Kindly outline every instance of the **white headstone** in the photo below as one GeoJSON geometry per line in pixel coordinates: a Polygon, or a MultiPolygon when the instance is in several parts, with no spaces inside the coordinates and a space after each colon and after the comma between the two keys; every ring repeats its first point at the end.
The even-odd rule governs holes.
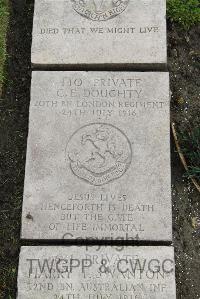
{"type": "Polygon", "coordinates": [[[40,247],[22,247],[20,257],[18,276],[18,295],[17,299],[115,299],[176,299],[174,260],[173,247],[117,247],[61,247],[40,247]]]}
{"type": "Polygon", "coordinates": [[[75,0],[35,0],[35,10],[33,26],[32,61],[34,66],[46,66],[82,69],[100,67],[106,69],[128,67],[145,69],[165,68],[167,60],[166,39],[166,0],[75,0]]]}
{"type": "Polygon", "coordinates": [[[169,73],[77,72],[33,72],[31,93],[30,114],[22,220],[22,239],[85,239],[148,240],[171,241],[172,235],[170,169],[169,113],[169,73]]]}

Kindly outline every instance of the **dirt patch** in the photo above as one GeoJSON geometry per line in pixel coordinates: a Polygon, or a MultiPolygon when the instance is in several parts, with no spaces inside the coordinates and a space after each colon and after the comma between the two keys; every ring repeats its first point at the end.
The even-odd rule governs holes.
{"type": "MultiPolygon", "coordinates": [[[[187,299],[200,298],[200,288],[198,281],[200,274],[200,232],[193,227],[192,223],[193,219],[200,217],[200,205],[199,203],[200,195],[196,190],[190,179],[184,178],[185,170],[181,164],[173,142],[172,136],[172,189],[173,211],[173,221],[174,243],[176,254],[177,297],[181,299],[187,299]]],[[[176,25],[168,23],[168,62],[170,74],[170,84],[172,93],[171,104],[171,119],[176,125],[177,131],[181,132],[188,129],[192,123],[200,126],[200,82],[199,78],[200,72],[200,26],[194,27],[187,33],[176,25]]]]}
{"type": "Polygon", "coordinates": [[[7,67],[8,79],[7,84],[4,88],[3,97],[5,99],[0,102],[0,166],[0,217],[1,221],[0,228],[0,253],[1,257],[0,268],[0,298],[10,299],[15,297],[17,271],[18,259],[20,244],[19,236],[20,232],[20,225],[21,209],[23,190],[24,174],[26,147],[28,124],[28,115],[31,72],[30,63],[30,54],[32,22],[33,1],[23,1],[17,0],[12,2],[11,7],[11,13],[10,26],[8,34],[8,56],[7,67]]]}
{"type": "Polygon", "coordinates": [[[172,96],[171,103],[171,119],[181,128],[187,127],[187,122],[194,118],[199,119],[200,103],[200,82],[199,78],[200,72],[200,25],[193,28],[187,33],[176,26],[176,25],[169,23],[168,26],[168,63],[170,74],[172,96]]]}
{"type": "Polygon", "coordinates": [[[200,186],[200,109],[200,82],[199,78],[200,74],[200,25],[193,28],[188,33],[175,27],[174,24],[170,24],[169,37],[169,45],[168,50],[170,75],[171,79],[172,98],[171,105],[171,119],[175,124],[176,132],[178,136],[180,146],[189,167],[189,172],[196,180],[200,186]]]}
{"type": "MultiPolygon", "coordinates": [[[[4,91],[4,99],[1,103],[0,136],[1,141],[0,152],[1,169],[0,174],[0,203],[1,207],[0,214],[1,221],[0,230],[0,252],[1,256],[0,269],[0,298],[9,299],[15,298],[18,260],[20,245],[23,245],[20,241],[21,209],[23,194],[24,173],[28,124],[28,118],[30,95],[31,72],[30,63],[31,35],[33,11],[33,0],[14,0],[12,4],[10,27],[8,37],[8,81],[4,91]]],[[[200,298],[200,288],[199,284],[200,266],[199,235],[192,226],[192,218],[200,215],[199,195],[188,180],[183,178],[183,172],[178,155],[176,154],[172,139],[172,177],[174,242],[176,253],[177,297],[181,299],[195,299],[200,298]]],[[[199,90],[199,57],[195,54],[199,48],[199,28],[195,27],[187,35],[174,25],[169,24],[169,66],[171,73],[171,88],[173,93],[172,102],[172,120],[184,124],[184,119],[188,114],[190,118],[193,112],[199,111],[199,101],[197,97],[199,90]],[[184,102],[178,100],[184,98],[184,102]]]]}
{"type": "Polygon", "coordinates": [[[200,271],[200,231],[194,229],[192,223],[192,219],[200,216],[200,206],[199,202],[200,196],[194,186],[189,179],[183,177],[184,170],[179,160],[174,144],[173,143],[171,152],[172,156],[172,192],[173,214],[173,244],[175,248],[176,272],[177,295],[177,299],[194,299],[200,298],[200,287],[199,283],[200,271]]]}

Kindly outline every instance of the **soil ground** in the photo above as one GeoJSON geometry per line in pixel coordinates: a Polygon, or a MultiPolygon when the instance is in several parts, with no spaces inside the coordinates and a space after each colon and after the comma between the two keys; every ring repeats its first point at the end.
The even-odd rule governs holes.
{"type": "MultiPolygon", "coordinates": [[[[8,51],[9,55],[7,64],[8,80],[4,90],[4,99],[0,101],[0,208],[0,217],[1,221],[0,230],[0,298],[7,299],[14,299],[16,292],[17,266],[20,246],[23,242],[20,242],[21,210],[23,191],[24,174],[28,123],[28,113],[30,97],[31,66],[30,61],[31,37],[33,10],[33,0],[13,0],[10,25],[8,36],[8,51]]],[[[176,265],[177,299],[195,299],[200,298],[200,286],[199,282],[200,272],[200,231],[194,229],[192,225],[192,219],[200,216],[200,196],[189,179],[184,178],[184,170],[181,164],[172,139],[171,153],[172,157],[172,190],[174,243],[176,254],[176,265]]],[[[171,112],[173,121],[184,124],[184,119],[190,118],[199,111],[199,100],[197,96],[199,92],[199,55],[200,29],[196,26],[187,34],[176,25],[168,23],[169,69],[171,73],[172,107],[171,112]]]]}
{"type": "Polygon", "coordinates": [[[200,117],[199,113],[200,109],[200,82],[199,78],[200,74],[200,25],[194,27],[188,32],[181,30],[178,26],[173,23],[168,22],[168,63],[170,75],[172,96],[171,99],[171,120],[177,124],[181,130],[182,129],[186,128],[188,124],[191,120],[195,118],[200,126],[200,117]]]}
{"type": "MultiPolygon", "coordinates": [[[[180,162],[174,143],[172,138],[171,146],[172,166],[172,192],[173,214],[173,230],[174,236],[173,241],[175,246],[177,294],[178,299],[189,299],[200,298],[200,287],[199,283],[200,271],[200,227],[196,229],[193,227],[194,219],[200,218],[200,195],[196,190],[190,180],[185,177],[184,169],[180,162]]],[[[172,94],[171,103],[171,121],[176,123],[176,127],[179,132],[188,128],[194,121],[196,125],[200,126],[200,34],[200,26],[195,26],[187,33],[174,24],[168,23],[168,63],[170,74],[170,81],[172,94]]]]}

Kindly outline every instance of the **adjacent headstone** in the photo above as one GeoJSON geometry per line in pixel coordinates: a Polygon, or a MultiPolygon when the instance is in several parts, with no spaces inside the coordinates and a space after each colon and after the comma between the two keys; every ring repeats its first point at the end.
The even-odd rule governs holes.
{"type": "Polygon", "coordinates": [[[22,220],[22,239],[88,239],[172,241],[170,169],[169,114],[169,80],[168,73],[79,72],[33,72],[31,93],[30,114],[22,220]]]}
{"type": "Polygon", "coordinates": [[[71,0],[36,0],[33,27],[32,60],[33,65],[39,67],[45,66],[58,68],[65,67],[65,69],[75,68],[79,70],[82,68],[83,70],[100,67],[101,69],[122,68],[122,66],[133,68],[150,69],[163,69],[166,65],[167,60],[166,41],[166,0],[71,0]]]}
{"type": "Polygon", "coordinates": [[[122,248],[108,247],[55,247],[22,247],[20,257],[18,277],[18,299],[117,299],[175,299],[176,295],[174,261],[173,247],[126,247],[122,248]]]}

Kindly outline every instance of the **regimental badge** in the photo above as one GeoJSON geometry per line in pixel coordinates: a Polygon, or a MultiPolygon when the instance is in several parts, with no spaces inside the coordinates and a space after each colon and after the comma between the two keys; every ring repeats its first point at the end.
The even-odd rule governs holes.
{"type": "Polygon", "coordinates": [[[125,134],[118,128],[110,124],[92,123],[81,128],[72,135],[66,147],[66,156],[67,162],[70,167],[73,174],[79,178],[93,185],[99,186],[120,178],[127,170],[131,164],[132,156],[132,151],[130,142],[125,134]]]}
{"type": "Polygon", "coordinates": [[[73,9],[79,14],[84,17],[94,21],[105,21],[114,17],[122,13],[127,7],[129,3],[129,0],[70,0],[72,1],[73,9]]]}

